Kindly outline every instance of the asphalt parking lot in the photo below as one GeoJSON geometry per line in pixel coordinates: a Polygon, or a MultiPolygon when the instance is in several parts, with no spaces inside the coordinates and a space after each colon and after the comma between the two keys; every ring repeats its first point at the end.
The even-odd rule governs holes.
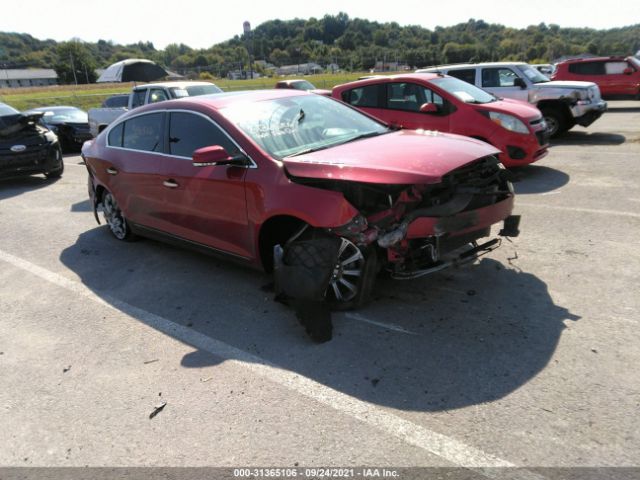
{"type": "Polygon", "coordinates": [[[577,128],[555,143],[547,158],[518,172],[516,212],[522,215],[521,236],[471,266],[408,282],[380,281],[373,304],[359,311],[334,315],[334,340],[321,346],[311,343],[291,312],[261,288],[270,281],[269,276],[149,240],[119,243],[94,221],[87,198],[86,171],[78,156],[67,156],[65,175],[57,182],[38,177],[0,182],[0,465],[6,466],[396,466],[535,467],[640,466],[640,136],[640,101],[613,101],[607,114],[588,128],[577,128]],[[151,420],[148,415],[164,401],[167,405],[151,420]]]}

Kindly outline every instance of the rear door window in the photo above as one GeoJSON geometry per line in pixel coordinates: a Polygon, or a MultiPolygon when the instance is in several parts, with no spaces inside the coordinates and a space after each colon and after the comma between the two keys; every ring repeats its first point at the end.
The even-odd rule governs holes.
{"type": "Polygon", "coordinates": [[[356,88],[342,93],[342,97],[343,101],[357,107],[361,107],[380,108],[380,95],[381,87],[384,87],[384,83],[380,85],[372,85],[356,88]]]}
{"type": "Polygon", "coordinates": [[[177,156],[191,158],[194,151],[204,147],[217,145],[222,146],[231,155],[238,153],[238,148],[222,130],[216,125],[202,116],[195,114],[184,112],[173,112],[170,114],[169,139],[169,154],[177,156]]]}
{"type": "Polygon", "coordinates": [[[625,69],[631,66],[625,61],[616,61],[614,62],[606,62],[605,67],[605,73],[608,75],[619,75],[623,74],[625,69]]]}
{"type": "Polygon", "coordinates": [[[108,145],[116,147],[122,147],[123,132],[124,128],[124,123],[120,123],[111,129],[108,135],[108,145]]]}
{"type": "Polygon", "coordinates": [[[460,69],[458,70],[450,70],[447,74],[451,76],[459,79],[468,83],[475,85],[476,73],[476,69],[460,69]]]}
{"type": "Polygon", "coordinates": [[[482,88],[507,87],[513,87],[516,78],[519,78],[515,72],[509,68],[484,68],[482,71],[482,88]]]}
{"type": "Polygon", "coordinates": [[[406,111],[419,112],[421,106],[425,103],[434,103],[442,107],[444,105],[444,101],[442,97],[424,86],[412,83],[402,82],[396,82],[387,84],[387,108],[406,111]]]}
{"type": "Polygon", "coordinates": [[[604,62],[582,62],[580,63],[575,63],[569,64],[568,68],[569,72],[579,75],[605,75],[605,67],[604,62]]]}
{"type": "Polygon", "coordinates": [[[129,119],[124,122],[123,140],[122,147],[130,149],[151,152],[162,152],[163,148],[162,139],[162,132],[164,113],[151,113],[129,119]]]}

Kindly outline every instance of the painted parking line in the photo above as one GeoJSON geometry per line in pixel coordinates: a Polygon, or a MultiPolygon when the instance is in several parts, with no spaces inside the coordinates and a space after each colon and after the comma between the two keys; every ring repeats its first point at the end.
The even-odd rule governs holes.
{"type": "Polygon", "coordinates": [[[608,155],[631,156],[640,156],[640,154],[636,151],[628,152],[624,152],[605,150],[596,151],[589,147],[583,146],[584,150],[568,150],[561,148],[562,144],[553,146],[553,151],[564,154],[578,154],[601,155],[608,155]]]}
{"type": "Polygon", "coordinates": [[[517,202],[517,206],[540,208],[543,208],[555,210],[579,212],[586,213],[601,214],[615,216],[621,216],[635,218],[640,218],[640,214],[638,213],[622,211],[599,209],[594,209],[579,207],[562,206],[533,203],[523,202],[517,202]]]}
{"type": "Polygon", "coordinates": [[[357,313],[346,313],[344,316],[349,319],[355,320],[361,322],[370,324],[385,329],[392,331],[405,334],[418,336],[419,334],[415,332],[406,329],[397,325],[393,324],[369,319],[357,313]]]}
{"type": "Polygon", "coordinates": [[[528,480],[542,480],[546,477],[523,469],[507,471],[495,467],[516,467],[511,463],[446,435],[436,432],[398,416],[384,409],[354,398],[300,375],[279,367],[265,359],[173,322],[165,318],[134,306],[103,293],[99,295],[78,281],[70,279],[0,249],[0,260],[78,295],[138,320],[150,327],[184,343],[212,354],[261,376],[275,383],[360,421],[384,433],[397,438],[410,445],[420,448],[453,464],[473,470],[489,478],[528,480]]]}

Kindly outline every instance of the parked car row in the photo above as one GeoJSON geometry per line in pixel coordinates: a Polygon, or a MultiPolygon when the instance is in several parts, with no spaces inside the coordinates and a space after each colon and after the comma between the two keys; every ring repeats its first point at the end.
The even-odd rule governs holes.
{"type": "MultiPolygon", "coordinates": [[[[378,273],[385,270],[394,279],[412,279],[474,260],[498,247],[502,236],[518,236],[520,218],[512,215],[514,193],[507,168],[539,161],[548,153],[549,136],[577,124],[589,125],[607,109],[596,84],[585,82],[552,82],[528,65],[503,63],[441,67],[412,74],[372,77],[334,87],[330,93],[293,80],[272,90],[225,93],[206,94],[207,87],[189,93],[188,85],[154,84],[136,86],[127,99],[127,108],[117,108],[92,140],[85,142],[81,152],[88,170],[88,188],[96,221],[101,210],[110,232],[118,240],[128,241],[137,236],[151,237],[206,252],[274,273],[276,292],[304,317],[310,306],[329,305],[333,308],[353,308],[367,303],[378,273]],[[502,228],[492,236],[491,227],[499,224],[502,228]]],[[[40,124],[63,131],[53,118],[65,110],[49,108],[17,116],[43,135],[57,138],[40,124]]],[[[312,321],[305,325],[315,339],[327,340],[327,323],[312,321]]],[[[61,163],[40,170],[48,175],[60,174],[61,163]]],[[[110,107],[92,113],[106,113],[110,107]]]]}

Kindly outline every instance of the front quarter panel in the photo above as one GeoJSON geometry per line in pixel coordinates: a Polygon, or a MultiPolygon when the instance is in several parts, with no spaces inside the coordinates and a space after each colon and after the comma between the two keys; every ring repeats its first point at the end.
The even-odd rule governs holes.
{"type": "Polygon", "coordinates": [[[280,215],[292,216],[298,218],[315,227],[327,228],[341,226],[353,218],[358,212],[339,192],[312,187],[293,182],[286,175],[283,167],[274,162],[271,167],[248,170],[245,181],[249,221],[255,225],[261,225],[269,218],[280,215]]]}

